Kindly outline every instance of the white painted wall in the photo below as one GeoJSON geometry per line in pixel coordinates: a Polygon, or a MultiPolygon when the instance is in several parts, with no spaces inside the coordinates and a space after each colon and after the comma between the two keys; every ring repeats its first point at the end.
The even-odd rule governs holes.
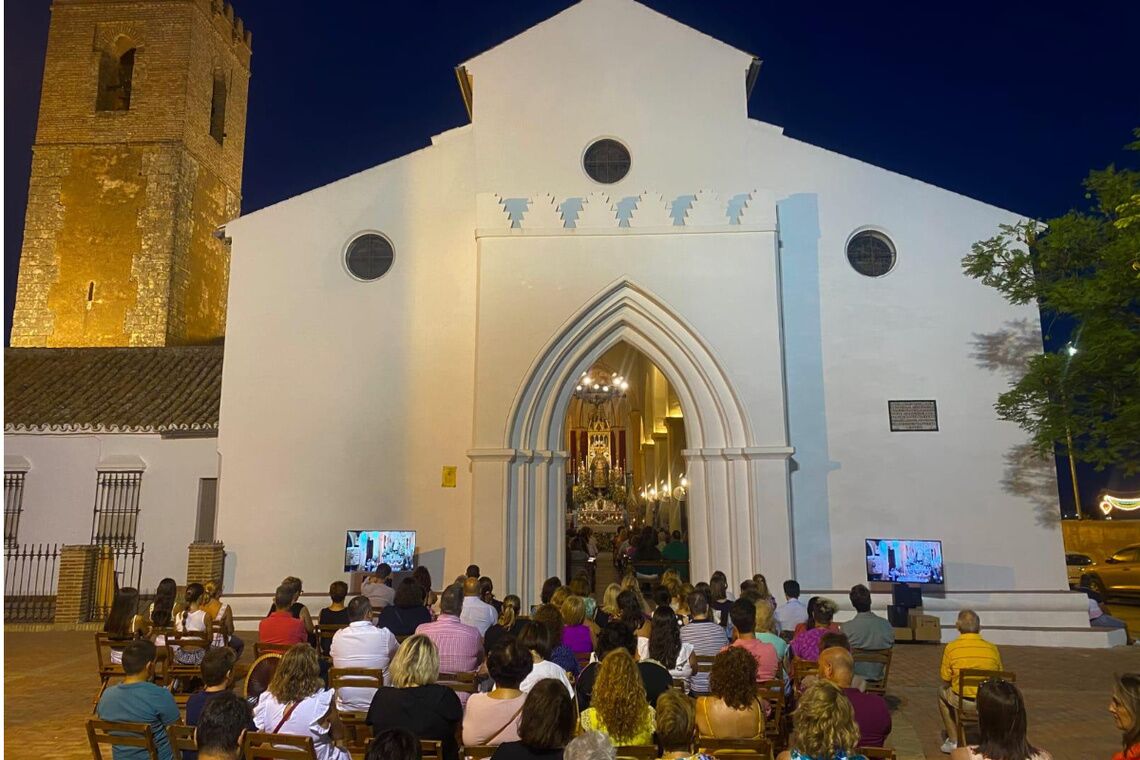
{"type": "Polygon", "coordinates": [[[19,526],[19,544],[86,544],[90,542],[100,463],[114,457],[140,457],[146,464],[140,489],[137,543],[145,544],[141,590],[153,589],[161,578],[171,577],[184,584],[187,562],[187,548],[194,539],[199,483],[199,479],[218,477],[217,441],[213,438],[164,438],[154,434],[71,434],[5,434],[4,442],[5,454],[22,456],[32,464],[24,480],[23,509],[19,526]]]}
{"type": "MultiPolygon", "coordinates": [[[[313,590],[340,576],[344,529],[412,528],[437,586],[460,572],[471,557],[499,563],[508,538],[494,516],[514,478],[493,449],[505,445],[507,413],[540,349],[606,285],[624,279],[652,290],[708,343],[740,397],[756,446],[780,446],[786,425],[798,469],[790,478],[796,573],[807,588],[843,588],[864,578],[862,538],[878,534],[943,539],[950,592],[1064,589],[1060,531],[1038,524],[1031,505],[1002,491],[1003,454],[1022,437],[1013,426],[996,421],[991,407],[1006,381],[974,365],[972,337],[1020,318],[1036,324],[1035,310],[1013,308],[959,271],[962,254],[1015,215],[787,138],[776,128],[747,120],[743,77],[751,58],[627,0],[588,0],[468,63],[474,86],[474,124],[438,136],[432,147],[238,219],[226,227],[233,249],[219,447],[222,461],[220,535],[227,542],[229,581],[236,592],[269,591],[286,574],[300,575],[313,590]],[[705,187],[727,195],[766,188],[780,213],[779,296],[771,294],[761,246],[747,234],[508,234],[476,242],[487,192],[509,197],[581,197],[602,188],[616,199],[655,189],[668,200],[705,187]],[[343,272],[342,251],[353,234],[382,230],[395,244],[396,265],[381,281],[360,284],[343,272]],[[887,232],[899,250],[899,264],[888,276],[872,281],[852,271],[843,252],[849,235],[868,224],[887,232]],[[586,178],[579,161],[587,143],[600,136],[618,137],[630,147],[634,168],[624,181],[604,189],[586,178]],[[937,399],[940,433],[889,433],[887,399],[937,399]],[[496,476],[474,489],[466,454],[473,446],[496,476]],[[440,489],[442,465],[460,466],[458,488],[440,489]],[[771,370],[784,361],[787,397],[771,370]]],[[[710,498],[786,509],[781,469],[768,463],[750,470],[748,493],[708,483],[710,498]]],[[[740,545],[792,537],[778,519],[758,526],[759,536],[732,536],[740,545]]],[[[715,568],[717,546],[708,546],[707,559],[715,568]]]]}

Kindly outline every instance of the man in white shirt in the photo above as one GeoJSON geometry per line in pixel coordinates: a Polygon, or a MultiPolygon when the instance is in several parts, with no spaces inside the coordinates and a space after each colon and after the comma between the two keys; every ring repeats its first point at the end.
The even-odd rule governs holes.
{"type": "Polygon", "coordinates": [[[373,609],[378,611],[393,603],[395,592],[389,582],[392,571],[390,566],[386,563],[381,563],[372,574],[366,577],[361,587],[361,594],[367,597],[373,609]]]}
{"type": "Polygon", "coordinates": [[[774,616],[780,631],[790,632],[795,630],[796,626],[807,621],[808,617],[806,606],[799,601],[800,591],[800,584],[795,580],[786,580],[783,584],[783,591],[787,601],[775,609],[774,616]]]}
{"type": "Polygon", "coordinates": [[[498,613],[493,606],[482,601],[479,597],[478,578],[466,577],[463,586],[464,597],[460,617],[460,622],[478,629],[480,635],[485,635],[488,628],[495,624],[498,618],[498,613]]]}
{"type": "MultiPolygon", "coordinates": [[[[332,639],[330,654],[334,668],[361,668],[384,669],[384,684],[390,684],[391,678],[387,668],[398,647],[397,639],[387,628],[377,628],[371,621],[371,604],[366,596],[355,596],[347,606],[350,622],[348,626],[336,632],[332,639]]],[[[376,689],[364,687],[342,687],[337,694],[337,710],[367,713],[376,689]]]]}

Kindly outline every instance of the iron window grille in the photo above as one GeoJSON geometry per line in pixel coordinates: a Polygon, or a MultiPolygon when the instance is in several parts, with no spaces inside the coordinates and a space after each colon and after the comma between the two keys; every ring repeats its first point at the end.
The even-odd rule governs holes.
{"type": "Polygon", "coordinates": [[[847,246],[847,256],[850,264],[859,273],[869,277],[880,277],[891,271],[896,261],[896,253],[893,243],[886,236],[879,232],[867,230],[857,233],[849,242],[847,246]]]}
{"type": "Polygon", "coordinates": [[[619,181],[627,175],[631,167],[631,158],[629,150],[619,142],[608,138],[604,138],[596,141],[587,148],[583,157],[583,166],[587,174],[595,181],[605,184],[611,184],[619,181]]]}
{"type": "Polygon", "coordinates": [[[4,474],[5,495],[4,522],[5,531],[4,533],[5,547],[17,545],[20,516],[22,512],[22,502],[24,487],[25,472],[11,471],[4,474]]]}
{"type": "Polygon", "coordinates": [[[140,505],[139,498],[143,471],[100,471],[98,474],[91,543],[115,546],[134,546],[140,505]]]}

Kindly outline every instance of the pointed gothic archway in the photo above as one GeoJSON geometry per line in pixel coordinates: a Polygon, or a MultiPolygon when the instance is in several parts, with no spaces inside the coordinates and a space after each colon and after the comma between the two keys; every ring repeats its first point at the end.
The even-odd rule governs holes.
{"type": "Polygon", "coordinates": [[[714,569],[724,569],[733,583],[757,571],[762,554],[766,571],[787,578],[792,566],[787,468],[788,446],[756,446],[750,419],[722,366],[701,336],[659,298],[626,279],[606,288],[563,324],[533,362],[515,395],[501,448],[471,450],[475,500],[473,517],[477,524],[502,524],[501,553],[486,558],[482,544],[473,534],[472,555],[499,569],[506,588],[516,591],[526,603],[535,603],[543,577],[561,574],[564,563],[564,491],[566,458],[563,427],[575,380],[611,347],[622,341],[640,351],[662,371],[676,392],[684,414],[689,448],[684,453],[689,481],[690,560],[693,579],[706,579],[714,569]]]}

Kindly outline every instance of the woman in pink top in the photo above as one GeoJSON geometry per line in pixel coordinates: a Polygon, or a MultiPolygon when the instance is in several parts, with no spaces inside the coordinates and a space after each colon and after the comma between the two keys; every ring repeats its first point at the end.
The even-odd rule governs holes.
{"type": "Polygon", "coordinates": [[[595,647],[593,631],[585,624],[585,602],[580,596],[569,596],[563,601],[560,610],[564,623],[562,634],[562,643],[569,648],[576,654],[583,654],[593,652],[595,647]]]}
{"type": "Polygon", "coordinates": [[[826,598],[819,598],[813,611],[813,619],[816,627],[797,633],[790,646],[796,658],[813,662],[818,661],[820,649],[820,643],[823,636],[830,632],[832,620],[838,608],[835,602],[826,598]]]}
{"type": "Polygon", "coordinates": [[[495,684],[494,689],[487,693],[472,694],[467,703],[462,725],[462,738],[464,746],[496,746],[502,743],[519,741],[518,725],[526,695],[519,687],[522,681],[532,672],[533,660],[529,651],[517,645],[514,636],[503,636],[487,655],[487,669],[495,684]]]}

